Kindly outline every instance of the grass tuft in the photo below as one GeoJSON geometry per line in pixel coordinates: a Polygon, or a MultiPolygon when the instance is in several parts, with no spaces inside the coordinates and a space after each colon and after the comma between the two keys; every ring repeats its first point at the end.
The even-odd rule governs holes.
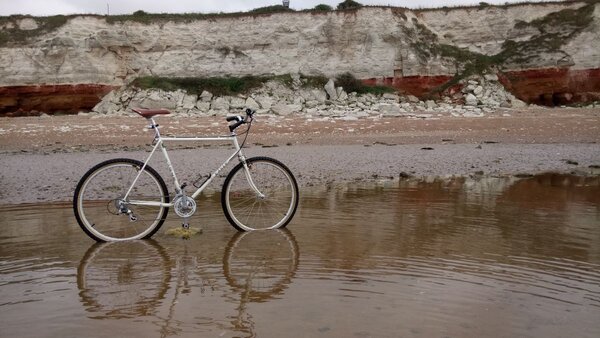
{"type": "Polygon", "coordinates": [[[176,237],[179,237],[183,239],[188,239],[197,234],[201,234],[203,232],[202,229],[198,228],[191,227],[186,229],[187,228],[179,227],[175,227],[167,230],[165,234],[176,237]]]}
{"type": "Polygon", "coordinates": [[[352,74],[347,72],[342,74],[338,75],[335,80],[335,85],[343,87],[347,93],[355,92],[359,94],[365,94],[369,93],[379,95],[386,93],[391,93],[397,91],[392,87],[387,86],[371,85],[366,85],[361,81],[355,78],[352,74]]]}

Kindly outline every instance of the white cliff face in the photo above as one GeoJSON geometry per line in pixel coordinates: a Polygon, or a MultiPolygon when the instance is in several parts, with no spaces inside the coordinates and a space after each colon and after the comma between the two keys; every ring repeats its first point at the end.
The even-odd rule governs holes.
{"type": "Polygon", "coordinates": [[[104,20],[90,17],[76,17],[56,31],[40,36],[34,41],[23,46],[7,48],[0,48],[0,62],[4,67],[0,68],[0,85],[21,85],[50,83],[91,83],[120,84],[121,82],[118,78],[120,68],[123,63],[119,61],[111,51],[113,47],[107,48],[102,48],[90,42],[90,38],[108,26],[104,20]]]}
{"type": "Polygon", "coordinates": [[[493,6],[478,8],[422,11],[417,15],[435,31],[440,33],[448,42],[461,48],[467,48],[472,51],[488,55],[493,55],[501,52],[503,43],[508,39],[518,41],[527,40],[539,32],[534,29],[515,29],[515,25],[519,22],[530,22],[536,19],[542,18],[548,14],[566,9],[576,9],[582,7],[584,3],[566,3],[562,4],[546,4],[542,6],[538,4],[524,4],[519,6],[497,7],[493,6]]]}
{"type": "Polygon", "coordinates": [[[146,25],[134,22],[108,24],[102,18],[81,16],[73,19],[58,30],[39,38],[26,46],[14,48],[2,48],[0,55],[2,85],[45,83],[62,83],[99,82],[120,85],[125,79],[139,75],[176,76],[209,76],[298,73],[332,75],[350,71],[360,77],[374,77],[393,76],[393,65],[398,49],[394,44],[383,40],[389,38],[397,41],[402,34],[394,23],[396,19],[389,9],[373,9],[356,15],[339,13],[317,14],[297,13],[198,21],[188,22],[169,22],[146,25]]]}
{"type": "MultiPolygon", "coordinates": [[[[43,84],[99,83],[113,85],[121,85],[140,75],[175,77],[195,76],[200,77],[301,73],[308,75],[334,76],[349,71],[359,78],[373,78],[421,75],[451,75],[456,73],[456,62],[433,54],[424,55],[421,48],[435,38],[440,42],[491,55],[498,53],[505,40],[526,40],[539,32],[532,28],[515,29],[515,24],[520,21],[528,22],[566,8],[580,8],[584,3],[566,3],[562,4],[535,4],[498,8],[415,11],[390,8],[364,8],[357,11],[316,13],[284,13],[280,14],[217,18],[187,22],[158,22],[148,25],[131,21],[109,24],[100,16],[80,16],[72,18],[57,30],[35,37],[22,45],[0,47],[0,86],[43,84]]],[[[596,5],[594,15],[594,27],[590,27],[565,45],[576,68],[600,68],[598,19],[600,5],[596,5]]],[[[19,29],[35,29],[39,24],[30,18],[19,21],[19,29]]],[[[15,27],[10,23],[5,23],[3,30],[15,27]]]]}
{"type": "Polygon", "coordinates": [[[600,67],[600,3],[594,7],[593,22],[589,26],[565,45],[564,50],[571,51],[570,56],[573,60],[574,64],[573,69],[594,69],[600,67]]]}

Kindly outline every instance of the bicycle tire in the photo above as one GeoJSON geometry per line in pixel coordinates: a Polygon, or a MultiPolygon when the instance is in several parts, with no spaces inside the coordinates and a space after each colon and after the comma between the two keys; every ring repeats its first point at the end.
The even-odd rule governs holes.
{"type": "MultiPolygon", "coordinates": [[[[135,219],[131,218],[129,214],[122,212],[117,205],[123,198],[144,163],[133,159],[118,158],[102,162],[92,168],[82,177],[77,186],[74,194],[73,205],[74,211],[78,224],[88,236],[99,242],[145,239],[149,238],[158,231],[166,219],[168,212],[168,207],[158,206],[136,206],[122,203],[131,213],[135,219]]],[[[151,167],[146,165],[130,194],[130,199],[167,203],[170,199],[166,185],[161,176],[151,167]]]]}
{"type": "Polygon", "coordinates": [[[251,173],[250,177],[258,189],[265,196],[259,196],[251,187],[246,176],[245,163],[241,162],[232,169],[224,182],[221,197],[221,202],[224,213],[230,224],[239,231],[245,231],[275,229],[287,226],[295,214],[299,200],[298,186],[295,178],[291,171],[282,163],[277,160],[267,157],[253,157],[245,161],[251,173]]]}

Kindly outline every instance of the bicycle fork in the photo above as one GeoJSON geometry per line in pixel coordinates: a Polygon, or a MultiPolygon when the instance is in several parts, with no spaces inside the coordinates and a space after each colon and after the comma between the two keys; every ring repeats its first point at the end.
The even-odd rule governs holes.
{"type": "Polygon", "coordinates": [[[258,198],[261,199],[265,199],[266,197],[257,187],[252,179],[250,172],[250,164],[249,166],[244,156],[240,154],[240,160],[243,164],[244,168],[244,173],[248,182],[248,183],[252,189],[256,193],[258,198]]]}

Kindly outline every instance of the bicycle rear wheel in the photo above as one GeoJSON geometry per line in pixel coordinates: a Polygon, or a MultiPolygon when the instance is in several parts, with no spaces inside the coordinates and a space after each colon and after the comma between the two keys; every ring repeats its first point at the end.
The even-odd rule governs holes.
{"type": "Polygon", "coordinates": [[[232,226],[241,231],[273,229],[285,227],[292,219],[297,208],[299,197],[297,182],[289,169],[282,163],[274,159],[266,157],[255,157],[245,160],[249,171],[247,172],[242,162],[233,168],[225,180],[222,191],[221,202],[226,217],[232,226]]]}
{"type": "Polygon", "coordinates": [[[161,203],[169,203],[168,191],[163,180],[155,170],[148,166],[140,173],[143,163],[139,161],[130,159],[113,159],[101,163],[89,170],[79,182],[74,195],[74,209],[76,218],[80,226],[87,235],[97,241],[112,241],[129,240],[150,238],[160,227],[164,222],[168,213],[168,208],[158,204],[161,203]],[[124,198],[135,179],[140,174],[126,201],[124,198]],[[149,203],[154,205],[145,205],[129,204],[133,201],[149,203]]]}

